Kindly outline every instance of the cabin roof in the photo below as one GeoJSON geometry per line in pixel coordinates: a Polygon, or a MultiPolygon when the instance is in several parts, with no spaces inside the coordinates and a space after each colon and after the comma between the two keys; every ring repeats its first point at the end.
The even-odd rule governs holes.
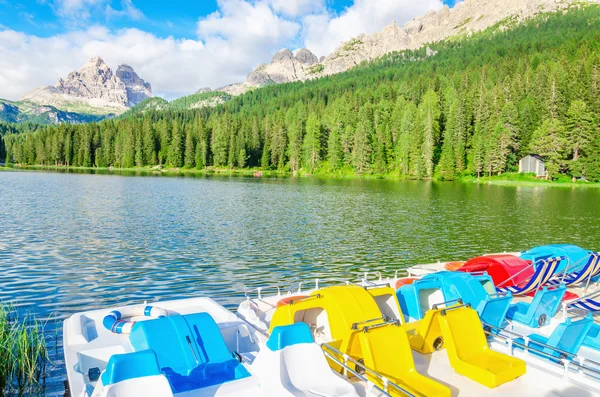
{"type": "Polygon", "coordinates": [[[543,162],[544,160],[545,162],[545,157],[542,156],[537,154],[529,154],[523,157],[524,158],[530,156],[538,160],[543,162]]]}

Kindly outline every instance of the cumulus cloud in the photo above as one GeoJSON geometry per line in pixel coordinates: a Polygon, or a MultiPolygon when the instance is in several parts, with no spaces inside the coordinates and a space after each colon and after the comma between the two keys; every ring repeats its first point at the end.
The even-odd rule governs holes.
{"type": "MultiPolygon", "coordinates": [[[[195,92],[198,88],[207,86],[214,89],[227,84],[243,81],[248,73],[259,64],[270,60],[274,53],[284,47],[296,48],[306,46],[318,55],[326,55],[342,42],[359,34],[378,31],[393,20],[403,23],[430,10],[441,7],[441,0],[355,0],[354,4],[338,14],[328,11],[324,0],[218,0],[218,11],[198,19],[196,36],[188,39],[165,38],[137,29],[125,29],[113,31],[101,26],[75,28],[67,33],[50,37],[39,37],[18,32],[0,26],[0,98],[17,99],[27,92],[39,86],[54,84],[58,79],[83,66],[91,57],[100,56],[114,69],[122,63],[132,65],[141,77],[152,84],[154,93],[170,99],[195,92]]],[[[106,13],[106,0],[53,0],[56,10],[69,18],[79,15],[81,19],[95,7],[101,7],[106,13]]],[[[122,0],[120,10],[107,11],[113,17],[144,18],[130,0],[122,0]]]]}
{"type": "Polygon", "coordinates": [[[319,56],[328,54],[339,46],[341,42],[346,41],[362,33],[373,33],[379,31],[395,19],[400,26],[417,16],[422,15],[431,10],[436,10],[442,8],[443,4],[441,0],[355,0],[353,5],[347,8],[339,15],[333,15],[327,12],[315,15],[309,15],[303,18],[303,34],[305,46],[309,48],[319,56]]]}

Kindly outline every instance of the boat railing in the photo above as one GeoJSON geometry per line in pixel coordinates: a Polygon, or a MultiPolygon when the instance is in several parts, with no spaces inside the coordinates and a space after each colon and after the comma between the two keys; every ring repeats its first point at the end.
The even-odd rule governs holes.
{"type": "Polygon", "coordinates": [[[461,298],[457,298],[459,299],[455,299],[439,303],[433,304],[431,309],[436,310],[440,309],[440,307],[444,307],[444,311],[445,309],[447,311],[453,309],[451,310],[457,309],[463,307],[471,307],[470,303],[465,304],[461,298]]]}
{"type": "Polygon", "coordinates": [[[258,342],[253,338],[252,333],[247,325],[243,323],[240,323],[236,331],[236,352],[240,353],[240,338],[248,337],[250,341],[255,346],[258,342]],[[244,331],[246,332],[241,332],[244,331]]]}
{"type": "Polygon", "coordinates": [[[385,396],[391,396],[390,392],[394,390],[404,395],[414,397],[414,395],[407,390],[398,385],[376,371],[369,368],[359,361],[355,360],[347,354],[343,353],[329,344],[323,343],[321,346],[327,358],[339,365],[342,369],[343,376],[349,379],[349,374],[351,374],[357,378],[367,383],[369,390],[375,389],[382,393],[385,396]],[[364,374],[368,374],[373,378],[377,379],[381,383],[381,387],[351,367],[349,364],[353,364],[355,368],[359,367],[363,369],[364,374]],[[341,360],[337,357],[342,357],[342,360],[341,360]]]}
{"type": "MultiPolygon", "coordinates": [[[[600,294],[600,290],[595,291],[581,297],[575,299],[568,302],[563,303],[562,307],[563,311],[563,316],[566,317],[569,310],[577,309],[582,311],[585,312],[585,310],[581,308],[577,308],[573,307],[573,305],[579,302],[591,299],[597,298],[600,294]]],[[[588,313],[592,311],[587,311],[588,313]]]]}
{"type": "Polygon", "coordinates": [[[366,333],[371,329],[373,329],[389,325],[401,325],[400,320],[398,319],[393,319],[387,316],[380,317],[363,321],[354,323],[350,326],[353,331],[358,331],[360,330],[366,333]],[[375,323],[378,322],[377,324],[369,325],[365,325],[368,324],[375,323]],[[363,327],[359,329],[360,326],[364,326],[363,327]]]}
{"type": "MultiPolygon", "coordinates": [[[[277,297],[280,297],[284,295],[291,295],[295,293],[299,293],[313,291],[323,287],[324,281],[318,277],[311,281],[302,281],[298,283],[296,288],[294,285],[283,286],[279,284],[263,286],[248,290],[245,291],[244,294],[247,300],[251,300],[254,293],[258,299],[262,299],[264,291],[270,291],[277,292],[277,297]],[[312,287],[306,288],[306,285],[310,285],[314,283],[312,287]]],[[[327,284],[331,284],[338,285],[343,284],[347,285],[351,284],[351,281],[344,279],[335,279],[331,280],[326,280],[327,284]]]]}
{"type": "Polygon", "coordinates": [[[538,341],[533,341],[534,344],[543,348],[541,349],[530,345],[530,338],[518,334],[483,322],[484,332],[489,336],[500,339],[507,343],[511,355],[514,355],[514,346],[522,348],[525,352],[535,354],[549,359],[562,365],[563,369],[563,376],[568,379],[570,377],[571,367],[575,367],[578,373],[583,376],[587,373],[592,373],[596,378],[600,377],[600,363],[593,360],[582,357],[578,355],[538,341]],[[545,351],[547,349],[554,353],[558,353],[558,357],[545,351]],[[518,341],[515,339],[522,339],[523,342],[518,341]],[[498,334],[501,330],[504,334],[498,334]],[[590,364],[595,366],[591,368],[590,364]]]}
{"type": "Polygon", "coordinates": [[[364,285],[376,285],[374,284],[383,282],[383,277],[382,272],[378,271],[373,271],[375,272],[364,272],[361,276],[363,277],[359,276],[358,281],[364,285]],[[369,275],[375,275],[377,279],[373,280],[369,280],[369,275]]]}
{"type": "Polygon", "coordinates": [[[389,282],[374,283],[370,282],[369,285],[366,285],[362,287],[367,290],[371,289],[384,288],[389,288],[391,287],[389,282]]]}
{"type": "MultiPolygon", "coordinates": [[[[560,260],[563,260],[568,259],[564,257],[556,257],[554,258],[548,258],[540,259],[536,261],[525,267],[507,279],[498,284],[496,287],[500,287],[505,284],[514,279],[521,274],[532,267],[535,271],[535,266],[540,263],[554,259],[556,259],[563,258],[560,260]]],[[[528,280],[527,279],[517,283],[521,284],[528,280]]],[[[537,286],[539,287],[535,290],[537,294],[537,291],[541,286],[537,286]]]]}

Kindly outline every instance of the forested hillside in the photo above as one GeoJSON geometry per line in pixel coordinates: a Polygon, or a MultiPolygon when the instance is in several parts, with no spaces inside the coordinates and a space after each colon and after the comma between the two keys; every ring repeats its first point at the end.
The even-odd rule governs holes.
{"type": "Polygon", "coordinates": [[[209,166],[238,168],[253,167],[326,174],[368,173],[414,178],[437,178],[451,180],[465,174],[488,175],[514,170],[521,155],[534,152],[546,157],[551,177],[562,173],[600,180],[600,136],[598,122],[600,111],[600,7],[591,6],[561,14],[543,15],[506,31],[499,25],[469,38],[458,38],[429,46],[440,53],[425,60],[424,50],[391,55],[348,72],[314,81],[271,86],[252,91],[215,108],[183,111],[149,111],[121,119],[83,125],[24,126],[25,133],[7,133],[10,125],[2,123],[7,161],[20,164],[59,165],[94,167],[137,167],[160,164],[170,167],[203,168],[209,166]]]}

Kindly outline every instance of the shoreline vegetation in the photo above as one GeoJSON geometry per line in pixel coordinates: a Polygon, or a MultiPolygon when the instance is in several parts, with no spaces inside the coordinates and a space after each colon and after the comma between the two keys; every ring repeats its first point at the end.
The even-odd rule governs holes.
{"type": "Polygon", "coordinates": [[[0,303],[0,396],[23,395],[37,395],[44,387],[44,379],[49,361],[49,356],[44,331],[44,324],[33,317],[26,315],[20,318],[14,308],[0,303]]]}
{"type": "MultiPolygon", "coordinates": [[[[18,170],[41,171],[51,171],[55,172],[131,176],[230,176],[268,178],[280,177],[285,178],[305,178],[340,179],[372,179],[396,181],[420,181],[413,179],[407,178],[394,173],[382,174],[355,174],[351,169],[332,172],[328,170],[318,170],[312,173],[302,171],[294,172],[278,170],[267,170],[260,168],[244,168],[210,167],[200,170],[193,168],[143,167],[120,168],[112,167],[93,167],[41,166],[19,165],[0,166],[0,171],[18,170]]],[[[456,182],[472,184],[483,184],[503,186],[540,186],[563,187],[592,188],[600,188],[600,183],[581,180],[574,181],[566,176],[553,180],[540,179],[531,174],[522,174],[509,172],[498,175],[477,177],[472,175],[466,175],[458,177],[453,181],[444,181],[438,178],[422,179],[421,181],[446,182],[456,182]]]]}

